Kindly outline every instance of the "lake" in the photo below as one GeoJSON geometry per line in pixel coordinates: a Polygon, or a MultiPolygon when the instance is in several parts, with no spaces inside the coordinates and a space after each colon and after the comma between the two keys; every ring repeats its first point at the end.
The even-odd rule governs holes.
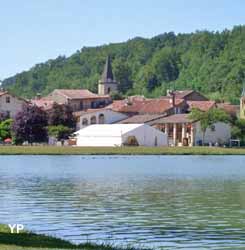
{"type": "Polygon", "coordinates": [[[0,156],[0,223],[12,224],[19,223],[24,224],[25,228],[41,233],[57,236],[78,243],[86,241],[99,242],[108,242],[118,245],[129,245],[162,249],[244,249],[245,241],[245,156],[111,156],[0,156]]]}

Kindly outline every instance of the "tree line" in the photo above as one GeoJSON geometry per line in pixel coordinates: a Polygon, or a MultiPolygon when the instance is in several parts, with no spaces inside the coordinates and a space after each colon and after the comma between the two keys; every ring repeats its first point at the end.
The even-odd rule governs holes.
{"type": "Polygon", "coordinates": [[[38,93],[47,94],[56,88],[86,88],[96,92],[98,81],[102,72],[106,57],[109,53],[112,59],[113,69],[115,76],[119,83],[119,88],[120,94],[125,95],[143,94],[148,97],[155,97],[166,94],[166,89],[193,89],[201,92],[213,99],[219,101],[229,101],[233,103],[238,103],[243,83],[245,80],[245,26],[236,26],[231,30],[225,30],[221,32],[199,31],[188,34],[176,34],[172,32],[162,34],[149,39],[137,37],[126,42],[93,47],[85,47],[75,53],[71,57],[60,56],[53,60],[38,64],[29,70],[4,80],[2,85],[17,95],[30,98],[34,96],[38,93]]]}

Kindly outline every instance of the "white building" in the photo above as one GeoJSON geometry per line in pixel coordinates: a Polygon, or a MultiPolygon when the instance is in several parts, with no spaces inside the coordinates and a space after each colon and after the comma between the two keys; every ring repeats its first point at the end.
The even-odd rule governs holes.
{"type": "Polygon", "coordinates": [[[23,106],[27,104],[27,101],[19,97],[17,97],[11,94],[7,91],[1,91],[0,89],[0,115],[9,116],[7,117],[14,118],[16,114],[22,110],[23,106]]]}
{"type": "Polygon", "coordinates": [[[145,124],[106,124],[102,125],[92,125],[82,129],[77,132],[76,133],[77,142],[77,146],[106,147],[113,147],[122,146],[128,143],[128,141],[133,139],[136,140],[139,146],[167,146],[168,144],[167,135],[157,129],[145,124]]]}
{"type": "Polygon", "coordinates": [[[93,124],[111,124],[125,119],[129,117],[128,116],[124,114],[110,110],[111,109],[89,109],[91,110],[76,112],[74,112],[74,114],[76,118],[77,123],[76,124],[76,129],[78,130],[93,124]]]}
{"type": "Polygon", "coordinates": [[[231,129],[230,125],[222,122],[218,122],[214,124],[207,129],[205,133],[204,142],[203,141],[203,133],[201,129],[200,122],[198,121],[193,121],[189,119],[188,114],[176,114],[174,115],[168,116],[154,120],[148,123],[148,124],[153,126],[158,129],[164,132],[168,135],[168,139],[169,145],[174,146],[194,146],[204,144],[210,144],[210,143],[214,144],[218,143],[220,145],[229,143],[231,136],[231,129]]]}

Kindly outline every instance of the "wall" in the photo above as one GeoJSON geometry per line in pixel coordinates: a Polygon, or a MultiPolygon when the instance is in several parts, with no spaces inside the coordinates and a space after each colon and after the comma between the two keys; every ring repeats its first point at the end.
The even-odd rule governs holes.
{"type": "MultiPolygon", "coordinates": [[[[231,129],[229,124],[227,124],[219,122],[214,124],[215,128],[215,129],[213,132],[209,127],[207,130],[205,134],[205,138],[204,143],[210,143],[210,142],[214,144],[217,142],[220,144],[229,143],[229,141],[231,137],[231,129]]],[[[195,124],[195,137],[194,135],[195,141],[196,146],[198,142],[198,141],[202,140],[202,138],[203,134],[201,130],[200,123],[198,122],[196,123],[195,124]]]]}
{"type": "Polygon", "coordinates": [[[99,124],[99,118],[100,114],[103,114],[104,116],[104,124],[111,124],[116,122],[127,118],[128,116],[124,114],[110,110],[108,110],[104,109],[106,110],[101,110],[101,111],[84,114],[81,116],[80,117],[77,123],[76,128],[78,130],[85,127],[87,127],[82,124],[83,123],[83,119],[87,119],[88,121],[88,125],[92,124],[90,123],[91,119],[94,115],[96,118],[96,124],[99,124]]]}
{"type": "Polygon", "coordinates": [[[241,97],[240,102],[240,117],[241,119],[245,119],[245,97],[243,97],[245,96],[241,97]]]}
{"type": "Polygon", "coordinates": [[[168,141],[167,136],[166,134],[154,128],[147,125],[145,125],[140,127],[139,127],[123,135],[123,142],[127,142],[127,138],[130,136],[135,136],[140,146],[149,146],[153,147],[158,146],[166,146],[168,145],[168,141]],[[155,145],[155,138],[157,138],[157,145],[155,145]]]}
{"type": "Polygon", "coordinates": [[[98,88],[98,94],[101,95],[107,95],[113,92],[117,92],[118,88],[117,90],[117,83],[99,83],[98,88]],[[108,92],[108,88],[110,88],[110,92],[108,92]]]}
{"type": "Polygon", "coordinates": [[[10,113],[10,117],[13,118],[14,118],[17,113],[22,110],[23,105],[27,104],[26,103],[25,101],[18,98],[9,94],[5,94],[1,96],[0,97],[0,112],[4,112],[2,113],[8,112],[10,113]],[[10,99],[10,103],[8,103],[7,104],[6,99],[8,96],[10,99]]]}

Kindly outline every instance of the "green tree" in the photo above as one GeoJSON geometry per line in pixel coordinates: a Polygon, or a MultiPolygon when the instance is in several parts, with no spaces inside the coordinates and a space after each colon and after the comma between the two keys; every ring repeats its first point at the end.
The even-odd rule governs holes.
{"type": "Polygon", "coordinates": [[[66,139],[67,139],[72,132],[72,129],[68,127],[62,125],[58,125],[56,126],[48,126],[48,135],[54,137],[59,140],[66,139]]]}
{"type": "Polygon", "coordinates": [[[218,122],[222,122],[227,123],[229,122],[229,117],[225,111],[221,109],[215,108],[209,109],[208,111],[204,112],[198,109],[194,108],[189,115],[189,118],[194,121],[199,121],[200,123],[201,130],[203,134],[202,137],[202,142],[204,145],[206,130],[209,128],[214,124],[218,122]]]}
{"type": "Polygon", "coordinates": [[[133,84],[132,77],[132,72],[130,67],[128,63],[123,60],[122,58],[118,58],[113,61],[113,68],[115,77],[118,83],[118,89],[120,93],[125,93],[132,88],[133,84]]]}
{"type": "Polygon", "coordinates": [[[4,141],[6,138],[10,138],[12,137],[11,133],[11,129],[13,121],[12,119],[8,119],[6,120],[5,120],[1,122],[0,123],[0,140],[4,141]]]}

